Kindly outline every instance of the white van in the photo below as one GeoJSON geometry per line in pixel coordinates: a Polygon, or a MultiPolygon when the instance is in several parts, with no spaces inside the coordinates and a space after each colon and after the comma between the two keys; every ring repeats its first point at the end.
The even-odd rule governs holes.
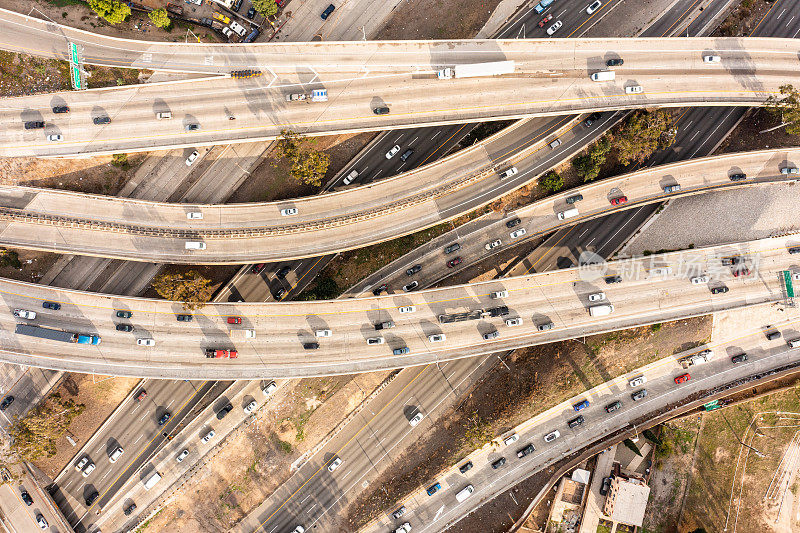
{"type": "Polygon", "coordinates": [[[589,307],[589,311],[591,316],[603,316],[611,314],[614,310],[614,306],[611,304],[605,304],[601,305],[593,306],[589,307]]]}
{"type": "Polygon", "coordinates": [[[642,86],[638,85],[629,85],[631,86],[626,86],[625,89],[626,94],[639,94],[643,93],[643,89],[642,86]]]}
{"type": "Polygon", "coordinates": [[[559,220],[564,220],[577,216],[579,213],[578,209],[574,207],[558,213],[557,212],[557,216],[559,220]]]}
{"type": "Polygon", "coordinates": [[[458,502],[462,502],[468,498],[474,491],[474,487],[471,485],[469,485],[463,489],[456,494],[456,498],[458,502]]]}
{"type": "Polygon", "coordinates": [[[171,112],[167,111],[168,112],[160,112],[156,113],[156,116],[157,120],[172,119],[172,115],[171,112]]]}
{"type": "Polygon", "coordinates": [[[615,71],[611,71],[605,70],[594,73],[590,76],[591,80],[596,82],[605,81],[615,81],[615,71]]]}
{"type": "Polygon", "coordinates": [[[114,464],[124,452],[123,448],[118,446],[112,453],[109,457],[109,461],[114,464]]]}
{"type": "Polygon", "coordinates": [[[201,241],[186,241],[185,245],[185,249],[188,250],[205,250],[206,248],[206,243],[205,243],[201,241]]]}
{"type": "Polygon", "coordinates": [[[160,474],[156,472],[151,475],[146,481],[145,479],[144,486],[145,490],[148,490],[154,486],[161,478],[160,474]]]}

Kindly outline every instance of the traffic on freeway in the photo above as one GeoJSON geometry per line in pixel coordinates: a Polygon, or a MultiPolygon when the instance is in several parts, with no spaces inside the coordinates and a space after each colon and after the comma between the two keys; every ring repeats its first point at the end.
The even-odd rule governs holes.
{"type": "MultiPolygon", "coordinates": [[[[0,156],[78,155],[125,152],[274,139],[286,128],[312,135],[514,118],[660,106],[759,105],[793,79],[800,45],[794,39],[669,39],[580,39],[560,40],[367,42],[325,43],[325,53],[312,49],[320,44],[293,44],[263,66],[281,80],[228,78],[125,87],[21,97],[5,100],[0,120],[19,127],[6,129],[0,140],[0,156]],[[515,64],[513,74],[495,75],[491,68],[479,75],[455,69],[452,77],[439,77],[436,71],[472,63],[495,64],[500,59],[515,64]],[[294,97],[312,81],[312,95],[295,102],[294,97]],[[607,61],[624,56],[624,66],[610,68],[607,61]],[[658,49],[658,65],[652,65],[652,50],[658,49]],[[375,113],[389,102],[391,113],[375,113]],[[686,91],[686,79],[693,79],[692,90],[686,91]],[[401,55],[404,61],[390,60],[401,55]]],[[[387,157],[404,157],[389,151],[387,157]]]]}
{"type": "MultiPolygon", "coordinates": [[[[295,257],[300,258],[361,247],[405,235],[461,215],[534,178],[534,167],[507,164],[495,170],[479,149],[454,159],[462,163],[443,184],[439,179],[453,161],[451,157],[409,174],[403,174],[375,185],[287,202],[220,205],[191,205],[148,202],[59,191],[9,187],[0,189],[0,197],[8,207],[3,212],[8,223],[1,238],[4,245],[121,258],[130,260],[199,263],[234,263],[295,257]],[[507,173],[517,179],[504,188],[507,173]],[[393,222],[376,226],[376,220],[389,220],[393,222]],[[102,232],[104,239],[96,239],[96,232],[102,232]],[[484,189],[496,184],[489,195],[484,189]],[[297,239],[304,233],[314,238],[297,239]],[[22,195],[26,200],[24,205],[17,200],[22,195]]],[[[724,155],[653,167],[570,190],[535,202],[514,216],[526,216],[526,225],[540,234],[618,209],[625,209],[681,195],[709,192],[721,188],[799,179],[800,149],[782,149],[724,155]]],[[[534,234],[510,225],[511,216],[505,225],[512,231],[500,237],[501,244],[534,234]]]]}
{"type": "Polygon", "coordinates": [[[92,294],[6,280],[1,285],[8,311],[0,314],[2,358],[8,362],[68,370],[123,375],[193,379],[209,378],[220,379],[327,375],[395,368],[476,355],[595,333],[772,301],[781,298],[781,271],[796,273],[796,253],[800,251],[796,238],[785,237],[650,256],[592,266],[605,273],[587,274],[587,266],[558,271],[396,295],[328,301],[269,304],[210,304],[198,312],[187,312],[176,302],[92,294]],[[36,319],[19,319],[12,314],[14,310],[37,310],[36,319]],[[92,343],[72,342],[76,335],[92,336],[92,343]],[[132,331],[120,331],[119,325],[131,325],[132,331]],[[690,281],[707,276],[705,282],[690,281]]]}

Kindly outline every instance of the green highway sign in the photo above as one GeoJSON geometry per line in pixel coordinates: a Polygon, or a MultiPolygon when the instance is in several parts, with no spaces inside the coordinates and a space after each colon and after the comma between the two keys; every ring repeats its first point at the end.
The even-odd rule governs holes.
{"type": "Polygon", "coordinates": [[[78,54],[77,45],[73,43],[69,43],[70,49],[71,62],[76,65],[78,65],[78,54]]]}
{"type": "Polygon", "coordinates": [[[81,76],[80,69],[77,65],[70,64],[70,74],[73,85],[76,89],[82,89],[81,82],[81,76]]]}
{"type": "Polygon", "coordinates": [[[783,276],[784,284],[786,288],[787,297],[794,298],[794,292],[792,280],[792,275],[790,271],[782,271],[783,276]]]}

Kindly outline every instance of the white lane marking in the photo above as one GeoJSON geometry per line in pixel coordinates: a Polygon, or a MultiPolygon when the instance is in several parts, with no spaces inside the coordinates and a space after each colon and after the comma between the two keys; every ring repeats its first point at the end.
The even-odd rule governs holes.
{"type": "Polygon", "coordinates": [[[141,439],[143,435],[139,435],[139,437],[137,437],[137,438],[133,443],[134,445],[141,439]]]}
{"type": "Polygon", "coordinates": [[[172,399],[169,404],[166,406],[167,408],[171,406],[174,402],[175,401],[173,397],[173,401],[172,399]]]}
{"type": "Polygon", "coordinates": [[[441,132],[441,129],[437,131],[431,138],[431,140],[435,139],[441,132]]]}
{"type": "Polygon", "coordinates": [[[408,145],[410,147],[417,139],[418,141],[418,137],[415,137],[408,145]]]}
{"type": "Polygon", "coordinates": [[[307,510],[308,514],[311,514],[311,512],[316,505],[318,504],[316,503],[315,503],[311,506],[312,507],[307,510]]]}
{"type": "Polygon", "coordinates": [[[300,503],[302,504],[303,503],[312,495],[310,494],[309,494],[304,498],[303,499],[300,503]]]}
{"type": "Polygon", "coordinates": [[[141,420],[145,420],[144,419],[147,415],[147,413],[146,413],[140,418],[140,422],[141,420]]]}
{"type": "Polygon", "coordinates": [[[347,471],[342,477],[341,475],[341,480],[345,480],[343,479],[346,478],[351,472],[352,474],[352,470],[347,471]]]}
{"type": "Polygon", "coordinates": [[[442,512],[445,508],[445,505],[442,505],[438,510],[432,520],[432,522],[434,522],[438,520],[442,512]]]}
{"type": "Polygon", "coordinates": [[[101,478],[101,480],[105,479],[105,477],[107,477],[110,472],[110,470],[106,472],[101,478]]]}

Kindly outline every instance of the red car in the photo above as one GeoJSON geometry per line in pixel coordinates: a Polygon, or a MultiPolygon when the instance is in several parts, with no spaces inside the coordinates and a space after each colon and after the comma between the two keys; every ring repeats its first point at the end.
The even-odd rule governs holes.
{"type": "Polygon", "coordinates": [[[628,200],[626,196],[620,196],[622,197],[615,198],[610,200],[611,205],[621,205],[627,203],[627,199],[628,200]]]}
{"type": "Polygon", "coordinates": [[[741,267],[733,271],[733,273],[734,277],[747,276],[751,275],[750,274],[750,270],[746,267],[741,267]]]}
{"type": "Polygon", "coordinates": [[[240,324],[243,322],[242,321],[241,317],[228,317],[227,319],[227,323],[230,324],[240,324]]]}
{"type": "Polygon", "coordinates": [[[206,349],[206,358],[238,358],[238,352],[235,350],[213,349],[206,349]]]}
{"type": "Polygon", "coordinates": [[[462,262],[462,258],[461,257],[457,257],[447,262],[447,266],[448,268],[452,268],[462,262]]]}
{"type": "Polygon", "coordinates": [[[251,269],[251,273],[254,274],[260,274],[264,269],[266,267],[266,263],[260,263],[262,264],[257,264],[252,266],[251,269]]]}
{"type": "Polygon", "coordinates": [[[538,24],[539,27],[542,28],[546,25],[546,23],[552,20],[553,16],[552,14],[549,14],[545,16],[538,24]]]}
{"type": "Polygon", "coordinates": [[[676,384],[679,384],[687,382],[690,378],[690,375],[691,374],[687,373],[680,376],[677,376],[674,380],[676,384]]]}
{"type": "Polygon", "coordinates": [[[139,393],[136,398],[136,402],[141,401],[147,396],[146,390],[142,389],[139,393]]]}

